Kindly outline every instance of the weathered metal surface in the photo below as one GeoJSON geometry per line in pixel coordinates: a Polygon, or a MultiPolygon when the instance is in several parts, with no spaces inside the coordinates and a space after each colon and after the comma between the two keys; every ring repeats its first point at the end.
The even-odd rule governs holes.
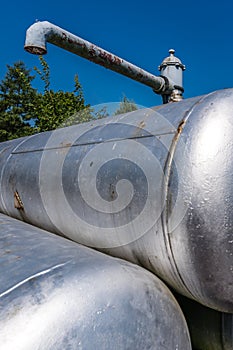
{"type": "Polygon", "coordinates": [[[129,260],[145,267],[164,279],[178,291],[212,308],[226,312],[233,312],[233,277],[233,246],[232,227],[233,223],[232,158],[233,150],[232,127],[233,89],[216,92],[206,96],[185,100],[175,104],[168,104],[156,109],[140,110],[123,115],[36,135],[26,138],[0,144],[0,210],[9,215],[70,238],[84,245],[91,246],[113,255],[129,260]],[[16,190],[25,210],[15,208],[15,194],[16,190]]]}
{"type": "Polygon", "coordinates": [[[188,324],[189,329],[192,342],[193,349],[216,350],[233,350],[233,314],[227,313],[223,313],[213,310],[184,297],[177,295],[176,296],[183,311],[188,324]]]}
{"type": "Polygon", "coordinates": [[[163,61],[159,67],[159,71],[160,70],[162,75],[167,77],[168,78],[172,81],[176,82],[177,87],[182,89],[183,85],[183,76],[182,72],[185,70],[185,66],[181,63],[180,59],[174,56],[175,50],[170,48],[169,53],[170,55],[166,58],[163,61]]]}
{"type": "Polygon", "coordinates": [[[183,97],[182,95],[184,91],[183,86],[183,71],[185,70],[185,66],[181,63],[180,59],[174,56],[175,50],[171,49],[169,50],[170,56],[166,57],[163,61],[159,67],[159,69],[161,72],[161,76],[165,77],[170,81],[174,82],[174,88],[172,92],[172,93],[167,96],[164,93],[163,99],[164,103],[171,102],[179,102],[183,97]]]}
{"type": "Polygon", "coordinates": [[[119,259],[110,257],[19,221],[0,214],[0,303],[1,307],[0,320],[0,342],[2,350],[16,349],[21,350],[58,350],[97,349],[110,350],[142,349],[191,350],[189,334],[185,319],[177,302],[166,286],[155,276],[142,268],[119,259]]]}
{"type": "Polygon", "coordinates": [[[167,84],[163,77],[156,76],[109,52],[83,39],[72,34],[65,30],[46,21],[41,22],[37,22],[27,29],[25,48],[28,52],[41,55],[47,53],[46,43],[48,42],[80,56],[105,67],[128,77],[152,88],[157,94],[170,93],[174,89],[173,85],[177,83],[171,81],[167,84]]]}

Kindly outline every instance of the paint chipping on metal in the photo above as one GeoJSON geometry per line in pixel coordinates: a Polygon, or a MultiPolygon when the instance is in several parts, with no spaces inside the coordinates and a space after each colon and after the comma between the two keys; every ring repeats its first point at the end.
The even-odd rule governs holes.
{"type": "Polygon", "coordinates": [[[14,192],[14,207],[19,210],[24,210],[24,206],[19,194],[17,190],[14,192]]]}

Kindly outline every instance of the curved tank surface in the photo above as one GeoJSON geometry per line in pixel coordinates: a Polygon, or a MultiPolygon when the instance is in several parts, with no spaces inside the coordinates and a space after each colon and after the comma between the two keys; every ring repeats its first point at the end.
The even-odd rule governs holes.
{"type": "Polygon", "coordinates": [[[11,216],[48,230],[68,237],[75,241],[136,263],[154,272],[179,292],[209,307],[225,312],[233,312],[233,229],[233,191],[232,187],[233,167],[233,116],[233,88],[214,92],[210,94],[160,106],[152,109],[145,109],[88,123],[7,142],[0,144],[0,167],[1,171],[0,184],[0,211],[11,216]]]}
{"type": "Polygon", "coordinates": [[[0,301],[1,305],[0,324],[0,342],[2,350],[12,349],[23,350],[39,349],[43,350],[52,349],[114,349],[118,350],[129,349],[191,349],[189,334],[185,319],[177,302],[166,286],[155,276],[151,273],[138,266],[79,245],[64,238],[52,234],[27,224],[0,214],[0,301]]]}
{"type": "Polygon", "coordinates": [[[204,306],[191,300],[179,295],[175,295],[184,313],[190,332],[192,343],[192,348],[195,350],[201,349],[208,350],[233,350],[233,314],[227,313],[222,313],[212,309],[204,307],[204,306]]]}

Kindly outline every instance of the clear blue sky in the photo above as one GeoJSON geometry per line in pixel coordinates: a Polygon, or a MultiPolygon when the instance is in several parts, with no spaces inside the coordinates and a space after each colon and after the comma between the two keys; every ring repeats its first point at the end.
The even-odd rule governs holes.
{"type": "MultiPolygon", "coordinates": [[[[12,65],[15,61],[23,60],[29,69],[38,64],[38,57],[25,52],[23,48],[26,29],[37,20],[46,20],[63,28],[135,64],[156,75],[160,74],[156,68],[168,54],[168,50],[172,48],[176,49],[176,54],[186,66],[184,77],[185,98],[204,94],[219,89],[233,86],[233,66],[232,62],[233,52],[232,40],[233,28],[232,20],[233,4],[230,0],[214,1],[158,1],[154,0],[136,1],[119,0],[116,2],[103,0],[67,1],[7,1],[2,4],[0,25],[1,31],[1,53],[0,80],[5,76],[7,64],[12,65]]],[[[161,100],[160,96],[155,95],[150,88],[98,66],[77,56],[52,45],[48,43],[48,52],[46,58],[51,70],[51,78],[52,88],[56,90],[73,91],[73,77],[77,72],[84,91],[85,101],[93,105],[120,101],[124,94],[138,104],[149,107],[160,104],[161,100]]]]}

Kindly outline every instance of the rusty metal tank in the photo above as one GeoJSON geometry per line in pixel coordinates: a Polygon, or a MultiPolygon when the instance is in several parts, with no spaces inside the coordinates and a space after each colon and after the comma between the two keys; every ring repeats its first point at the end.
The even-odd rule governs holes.
{"type": "Polygon", "coordinates": [[[184,100],[175,104],[171,103],[150,109],[143,109],[129,113],[7,142],[0,144],[0,211],[15,218],[26,221],[34,225],[67,237],[82,244],[128,260],[145,267],[159,276],[180,293],[209,307],[224,312],[233,312],[233,192],[232,187],[233,161],[233,88],[214,92],[207,95],[184,100]]]}
{"type": "Polygon", "coordinates": [[[16,349],[21,350],[59,350],[96,349],[111,350],[142,349],[191,350],[189,334],[185,319],[177,302],[166,286],[153,274],[138,266],[93,250],[30,225],[0,214],[0,303],[1,307],[0,320],[0,342],[2,350],[16,349]]]}

